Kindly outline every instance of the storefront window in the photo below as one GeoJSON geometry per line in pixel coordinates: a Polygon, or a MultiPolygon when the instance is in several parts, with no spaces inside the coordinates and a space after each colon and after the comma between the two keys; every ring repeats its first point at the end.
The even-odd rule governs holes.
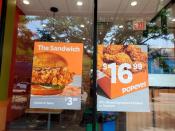
{"type": "Polygon", "coordinates": [[[173,121],[174,107],[171,105],[174,105],[173,98],[174,100],[174,71],[175,67],[174,54],[175,52],[174,47],[173,10],[174,4],[168,1],[122,1],[99,1],[98,12],[98,58],[97,56],[98,62],[99,79],[97,82],[99,86],[97,90],[97,110],[102,111],[110,111],[107,116],[104,112],[104,121],[102,125],[103,130],[107,129],[124,131],[125,130],[131,131],[164,130],[174,130],[173,121]],[[139,75],[144,69],[143,68],[148,65],[149,92],[144,92],[146,89],[134,92],[136,89],[134,84],[145,76],[142,74],[139,79],[139,75]],[[106,120],[114,111],[118,111],[117,114],[112,115],[116,118],[115,122],[110,119],[106,120]],[[148,63],[144,59],[144,53],[148,55],[148,63]],[[121,75],[121,65],[126,66],[123,71],[121,75]],[[148,53],[139,45],[146,47],[148,51],[148,53]],[[111,84],[108,83],[108,76],[111,80],[111,84]],[[127,87],[127,84],[131,86],[127,88],[122,88],[122,86],[127,87]],[[147,108],[147,102],[149,102],[149,108],[147,108]],[[129,94],[124,94],[125,90],[129,94]],[[149,98],[145,95],[149,93],[149,98]],[[142,107],[138,105],[142,103],[142,107]],[[145,101],[142,101],[143,96],[145,101]],[[146,109],[148,112],[144,113],[146,109]]]}
{"type": "Polygon", "coordinates": [[[16,11],[15,15],[12,58],[8,91],[9,103],[7,115],[6,126],[8,131],[24,130],[42,130],[77,131],[91,131],[94,123],[97,131],[171,131],[175,130],[174,120],[175,106],[175,46],[175,32],[174,28],[175,16],[175,5],[173,1],[167,0],[138,0],[134,1],[118,0],[98,0],[97,23],[93,22],[94,0],[16,0],[16,11]],[[93,53],[97,53],[97,83],[97,87],[93,87],[93,69],[93,53]],[[93,41],[94,24],[97,24],[97,52],[94,52],[93,41]],[[95,123],[93,119],[94,109],[97,108],[95,123]],[[95,92],[97,95],[97,103],[96,107],[93,105],[96,99],[95,92]]]}
{"type": "MultiPolygon", "coordinates": [[[[38,1],[34,0],[26,1],[17,0],[16,15],[16,21],[14,37],[15,37],[14,42],[16,52],[13,56],[14,61],[13,66],[14,75],[11,76],[13,89],[8,92],[12,98],[8,113],[7,126],[8,130],[29,130],[27,129],[33,130],[37,129],[44,130],[85,130],[85,125],[82,121],[85,108],[90,108],[92,102],[89,95],[90,91],[90,73],[91,63],[92,63],[90,46],[92,43],[92,27],[93,1],[83,1],[78,3],[78,1],[62,1],[58,0],[54,1],[38,1]],[[61,73],[68,69],[62,69],[59,64],[60,59],[64,61],[68,67],[71,67],[70,62],[71,59],[72,65],[76,64],[77,67],[72,69],[73,71],[77,68],[77,70],[83,68],[82,76],[80,80],[78,76],[71,78],[72,85],[67,85],[61,93],[59,92],[54,95],[52,91],[43,92],[40,90],[38,93],[33,91],[32,86],[38,82],[45,84],[45,88],[50,86],[47,84],[54,84],[53,80],[58,79],[58,83],[67,83],[70,84],[68,75],[74,75],[76,72],[58,75],[52,78],[50,78],[54,71],[62,70],[61,73]],[[70,56],[66,56],[71,58],[63,60],[64,56],[60,54],[60,58],[56,61],[57,56],[53,59],[54,63],[49,67],[39,67],[35,68],[35,72],[41,72],[45,71],[40,79],[32,74],[32,66],[35,62],[35,57],[39,57],[34,52],[37,43],[45,42],[52,52],[52,53],[46,50],[42,52],[49,55],[61,49],[62,52],[76,52],[70,56]],[[47,107],[42,107],[38,108],[40,104],[36,104],[37,108],[29,108],[36,103],[33,99],[39,98],[40,99],[44,98],[44,94],[49,98],[45,98],[47,107]],[[74,54],[80,49],[74,48],[77,45],[82,45],[81,52],[84,50],[83,56],[79,55],[76,59],[74,54]],[[47,100],[58,97],[56,95],[61,99],[56,101],[60,106],[52,106],[52,101],[48,102],[47,100]],[[44,75],[48,75],[46,73],[52,72],[48,79],[52,79],[51,83],[45,80],[44,75]],[[82,81],[81,87],[75,87],[82,81]],[[50,67],[57,62],[57,67],[50,67]],[[56,46],[64,45],[62,48],[56,46]],[[81,92],[83,94],[81,102],[81,92]],[[65,80],[61,80],[62,76],[65,80]],[[68,103],[65,107],[64,103],[68,103]],[[44,83],[40,80],[46,81],[44,83]],[[42,71],[38,70],[42,68],[42,71]],[[82,109],[78,109],[82,106],[82,109]],[[77,63],[82,63],[81,65],[77,63]],[[77,101],[80,99],[79,103],[77,101]],[[77,105],[73,104],[78,103],[77,105]]],[[[58,84],[53,86],[58,89],[58,84]]],[[[38,50],[45,50],[43,48],[38,50]]],[[[48,58],[49,64],[51,62],[48,58]]]]}

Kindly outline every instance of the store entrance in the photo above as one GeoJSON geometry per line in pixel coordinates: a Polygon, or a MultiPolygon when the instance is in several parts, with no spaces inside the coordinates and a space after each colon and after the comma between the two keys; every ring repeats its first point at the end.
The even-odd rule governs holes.
{"type": "Polygon", "coordinates": [[[13,49],[8,92],[10,103],[8,107],[6,125],[8,131],[33,131],[37,130],[44,131],[92,131],[93,125],[96,125],[96,130],[101,131],[174,131],[175,127],[174,123],[175,103],[174,87],[175,61],[174,33],[175,9],[174,0],[98,0],[97,23],[93,22],[94,0],[16,0],[16,8],[14,24],[13,49]],[[94,57],[93,34],[95,25],[97,28],[97,58],[97,87],[93,88],[93,63],[94,57]],[[95,100],[97,95],[97,105],[93,105],[95,100]],[[94,120],[93,114],[96,114],[96,120],[94,120]],[[97,112],[93,111],[97,106],[97,112]]]}

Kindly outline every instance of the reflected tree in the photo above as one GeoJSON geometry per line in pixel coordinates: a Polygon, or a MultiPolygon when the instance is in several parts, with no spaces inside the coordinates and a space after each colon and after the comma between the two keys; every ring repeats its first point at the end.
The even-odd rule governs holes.
{"type": "Polygon", "coordinates": [[[39,39],[43,41],[49,41],[68,42],[81,42],[91,44],[92,41],[91,40],[92,27],[90,19],[86,17],[73,17],[70,16],[66,17],[54,17],[56,18],[50,17],[36,17],[35,20],[40,20],[43,27],[42,29],[38,29],[39,39]]]}
{"type": "Polygon", "coordinates": [[[22,16],[20,17],[20,21],[18,25],[17,43],[17,47],[16,51],[17,57],[17,61],[19,58],[19,60],[21,59],[26,60],[31,58],[33,53],[33,45],[35,34],[29,29],[28,29],[27,25],[30,21],[30,19],[26,18],[28,17],[22,16]],[[29,58],[26,57],[31,57],[29,58]]]}

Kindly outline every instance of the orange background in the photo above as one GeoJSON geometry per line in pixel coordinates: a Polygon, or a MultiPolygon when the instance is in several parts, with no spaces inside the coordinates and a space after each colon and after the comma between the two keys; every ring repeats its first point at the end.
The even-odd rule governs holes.
{"type": "Polygon", "coordinates": [[[52,42],[35,42],[34,47],[34,56],[36,53],[47,52],[55,53],[61,56],[66,60],[68,64],[68,68],[70,72],[73,72],[79,75],[83,74],[82,73],[82,65],[83,49],[83,44],[81,43],[68,43],[52,42]],[[39,45],[41,45],[49,47],[51,46],[60,47],[76,47],[80,48],[80,51],[78,52],[68,52],[64,51],[66,52],[60,51],[52,51],[48,50],[50,51],[39,50],[38,44],[39,45]]]}
{"type": "MultiPolygon", "coordinates": [[[[111,82],[111,78],[106,75],[106,76],[98,80],[97,81],[97,82],[100,87],[105,93],[108,97],[112,99],[118,97],[126,95],[131,93],[134,92],[141,90],[145,89],[143,88],[148,88],[148,69],[146,68],[145,70],[137,73],[132,73],[133,75],[133,81],[131,83],[127,84],[120,83],[118,79],[117,78],[117,82],[113,84],[111,82]],[[122,88],[125,88],[136,85],[137,84],[144,83],[142,82],[146,82],[146,86],[144,87],[132,90],[133,91],[123,93],[122,90],[122,88]]],[[[98,55],[102,54],[103,56],[103,49],[104,45],[98,45],[98,55]]],[[[103,62],[99,57],[98,59],[98,64],[101,65],[103,64],[103,62]]],[[[123,46],[121,45],[114,45],[117,46],[123,46]]]]}
{"type": "Polygon", "coordinates": [[[133,74],[133,80],[131,83],[127,84],[124,84],[120,83],[117,79],[117,83],[113,84],[111,84],[111,79],[108,77],[107,76],[102,78],[103,79],[99,79],[98,82],[99,86],[101,87],[108,97],[113,99],[114,98],[121,96],[123,96],[127,94],[129,94],[133,92],[141,90],[145,88],[148,88],[148,75],[147,71],[143,71],[145,72],[141,72],[133,74]],[[136,85],[136,84],[143,83],[141,82],[146,82],[146,86],[142,88],[135,89],[130,92],[128,92],[122,93],[122,88],[125,88],[136,85]]]}

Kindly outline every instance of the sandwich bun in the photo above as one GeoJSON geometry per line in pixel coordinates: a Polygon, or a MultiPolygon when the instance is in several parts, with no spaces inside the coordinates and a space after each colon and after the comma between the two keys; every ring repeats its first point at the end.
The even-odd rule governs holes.
{"type": "Polygon", "coordinates": [[[65,59],[61,56],[57,54],[48,52],[41,52],[43,53],[38,53],[34,55],[33,61],[33,65],[34,69],[36,67],[42,67],[40,68],[45,67],[67,67],[68,64],[67,63],[65,59]]]}
{"type": "Polygon", "coordinates": [[[32,95],[55,95],[59,94],[63,92],[64,91],[60,89],[60,90],[52,88],[46,88],[40,85],[32,85],[31,92],[32,95]]]}

